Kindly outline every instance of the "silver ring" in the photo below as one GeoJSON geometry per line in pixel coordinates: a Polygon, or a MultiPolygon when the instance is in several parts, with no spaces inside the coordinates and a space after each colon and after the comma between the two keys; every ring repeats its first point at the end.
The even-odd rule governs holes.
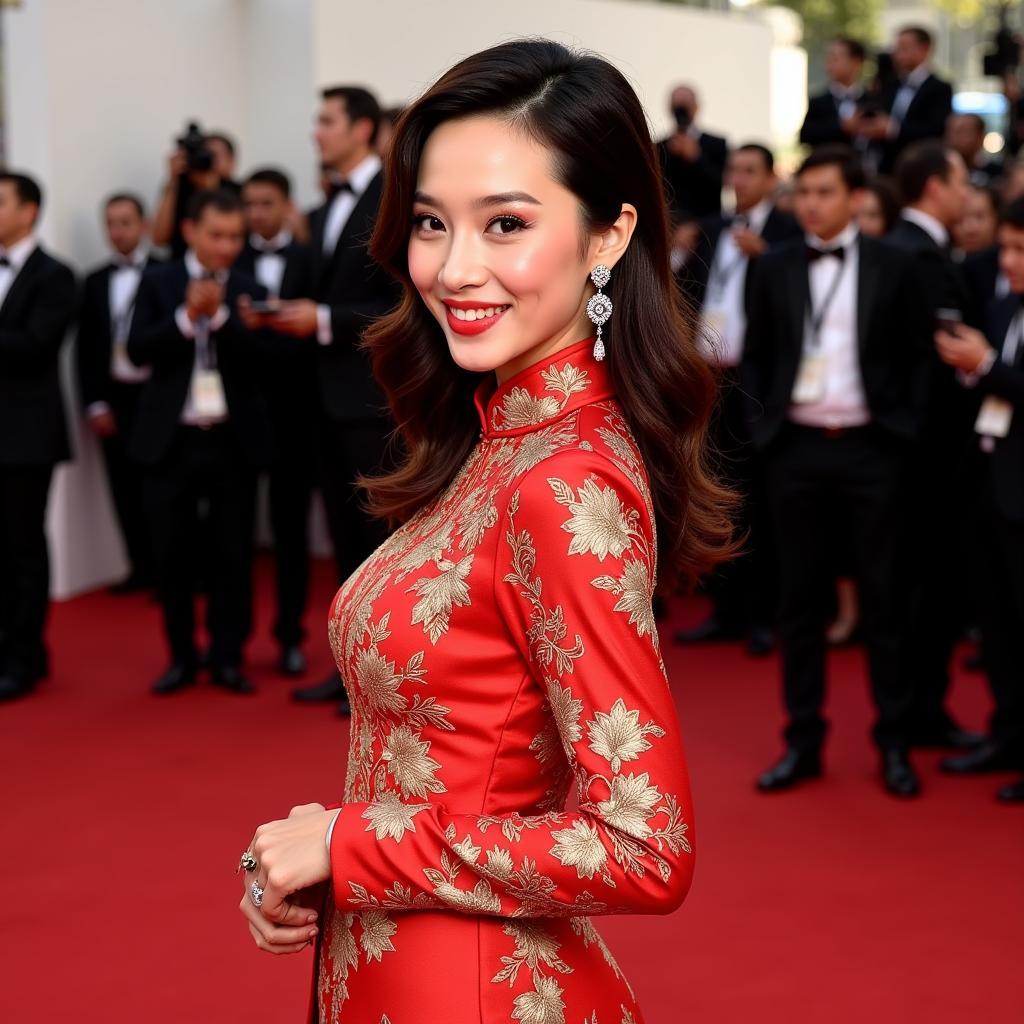
{"type": "Polygon", "coordinates": [[[239,866],[241,869],[247,872],[252,872],[256,871],[258,864],[252,852],[248,850],[241,855],[239,866]]]}
{"type": "Polygon", "coordinates": [[[257,881],[253,881],[250,888],[250,894],[253,904],[259,909],[262,905],[264,893],[264,888],[260,886],[257,881]]]}

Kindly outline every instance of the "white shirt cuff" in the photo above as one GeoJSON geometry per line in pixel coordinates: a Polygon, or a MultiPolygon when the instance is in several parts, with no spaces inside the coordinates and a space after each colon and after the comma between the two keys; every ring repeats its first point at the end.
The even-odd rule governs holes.
{"type": "Polygon", "coordinates": [[[317,316],[317,340],[319,344],[327,346],[333,343],[333,333],[332,329],[330,308],[326,305],[318,305],[316,310],[317,316]]]}
{"type": "MultiPolygon", "coordinates": [[[[175,321],[178,328],[184,337],[191,339],[195,338],[195,325],[189,317],[185,305],[180,305],[175,312],[175,321]]],[[[209,329],[212,333],[222,328],[229,318],[230,312],[226,304],[221,304],[214,316],[209,320],[209,329]]]]}
{"type": "Polygon", "coordinates": [[[103,414],[109,413],[111,409],[108,403],[103,401],[98,401],[89,404],[84,411],[87,418],[91,418],[103,414]]]}
{"type": "Polygon", "coordinates": [[[331,848],[331,842],[334,829],[342,809],[338,809],[330,823],[326,835],[326,845],[329,852],[331,848]]]}

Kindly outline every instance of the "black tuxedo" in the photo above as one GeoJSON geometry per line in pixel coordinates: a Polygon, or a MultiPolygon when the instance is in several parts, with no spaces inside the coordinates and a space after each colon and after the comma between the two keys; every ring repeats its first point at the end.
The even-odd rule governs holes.
{"type": "MultiPolygon", "coordinates": [[[[318,405],[314,340],[274,335],[275,344],[261,361],[260,384],[272,423],[277,453],[268,468],[270,522],[273,536],[276,571],[277,614],[273,633],[283,646],[298,645],[305,635],[302,623],[308,598],[309,578],[309,513],[315,477],[315,411],[318,405]]],[[[285,259],[278,297],[286,300],[311,296],[311,248],[292,240],[278,252],[285,259]]],[[[259,252],[248,242],[235,266],[255,278],[259,252]]]]}
{"type": "MultiPolygon", "coordinates": [[[[921,736],[944,729],[951,722],[943,706],[950,682],[949,663],[970,612],[965,603],[970,592],[966,558],[962,556],[971,503],[977,490],[978,459],[972,428],[978,405],[978,393],[959,386],[953,369],[940,360],[932,344],[929,355],[928,401],[916,456],[910,471],[911,506],[904,545],[912,560],[908,672],[914,682],[914,731],[921,736]]],[[[959,309],[967,323],[980,323],[979,313],[964,274],[945,249],[918,225],[902,218],[886,238],[887,243],[906,252],[914,261],[925,288],[926,311],[933,324],[937,309],[959,309]]]]}
{"type": "MultiPolygon", "coordinates": [[[[927,394],[927,371],[930,348],[930,323],[922,311],[921,286],[910,259],[879,241],[861,236],[859,240],[858,287],[858,342],[863,383],[873,423],[886,432],[906,442],[914,439],[920,430],[927,394]]],[[[776,438],[786,418],[802,352],[804,318],[809,304],[808,266],[803,239],[793,239],[777,246],[758,260],[751,287],[742,376],[751,401],[750,410],[754,443],[764,449],[776,438]]]]}
{"type": "Polygon", "coordinates": [[[54,465],[71,457],[58,370],[59,352],[76,308],[76,284],[71,270],[38,247],[33,250],[12,281],[0,309],[0,675],[8,674],[25,687],[48,673],[44,634],[49,594],[49,559],[44,527],[46,505],[54,465]]]}
{"type": "MultiPolygon", "coordinates": [[[[946,122],[952,110],[953,91],[950,84],[930,74],[918,88],[903,117],[896,137],[881,143],[880,173],[891,173],[899,156],[908,145],[924,139],[940,139],[944,136],[946,122]]],[[[896,81],[888,84],[882,98],[884,110],[891,115],[901,84],[896,81]]]]}
{"type": "Polygon", "coordinates": [[[400,288],[370,256],[368,246],[378,211],[383,187],[383,172],[377,174],[358,198],[332,252],[324,252],[324,239],[331,203],[326,203],[310,214],[313,298],[330,309],[332,340],[329,345],[315,344],[317,382],[320,390],[322,414],[317,428],[319,474],[340,583],[387,537],[383,525],[363,514],[355,481],[359,474],[373,475],[381,469],[386,456],[386,438],[392,427],[384,394],[374,378],[368,356],[359,348],[362,331],[376,318],[389,311],[397,302],[400,288]]]}
{"type": "Polygon", "coordinates": [[[668,138],[658,142],[658,149],[669,207],[677,219],[697,219],[721,212],[721,195],[727,156],[727,143],[725,138],[704,132],[699,134],[700,155],[696,161],[688,162],[671,153],[668,148],[668,138]]]}
{"type": "MultiPolygon", "coordinates": [[[[774,619],[775,589],[773,562],[760,462],[755,456],[751,444],[744,397],[735,368],[723,367],[716,410],[712,422],[713,445],[719,459],[719,472],[744,499],[737,516],[737,529],[747,536],[744,554],[716,570],[706,585],[714,603],[714,618],[726,631],[737,632],[771,625],[774,619]]],[[[703,308],[711,268],[723,232],[731,229],[733,218],[714,214],[701,221],[697,247],[678,276],[680,285],[696,310],[703,308]]],[[[801,232],[794,218],[773,207],[762,225],[761,236],[770,246],[801,232]]],[[[745,283],[748,296],[755,258],[748,261],[745,283]]]]}
{"type": "Polygon", "coordinates": [[[997,285],[1000,273],[998,244],[984,250],[967,256],[961,265],[961,272],[970,296],[971,308],[982,323],[986,323],[996,296],[997,285]]]}
{"type": "MultiPolygon", "coordinates": [[[[1007,437],[993,439],[991,453],[983,455],[979,505],[970,535],[978,614],[983,636],[982,651],[995,703],[990,729],[992,740],[1024,766],[1024,684],[1021,679],[1024,662],[1024,345],[1018,344],[1015,358],[1009,366],[1000,358],[978,382],[976,389],[982,397],[993,396],[1010,402],[1014,409],[1007,437]]],[[[990,344],[1001,354],[1010,328],[1021,309],[1020,296],[1008,295],[993,305],[986,330],[990,344]]]]}
{"type": "MultiPolygon", "coordinates": [[[[150,540],[142,502],[142,472],[128,456],[128,443],[133,434],[144,382],[132,383],[117,380],[111,372],[115,326],[112,322],[110,304],[110,283],[116,265],[108,263],[93,271],[85,279],[75,347],[80,396],[84,411],[99,403],[106,405],[115,419],[117,433],[101,440],[109,485],[134,577],[141,583],[152,580],[155,573],[150,540]]],[[[161,261],[149,255],[143,267],[159,266],[161,261]]]]}
{"type": "Polygon", "coordinates": [[[227,405],[227,421],[206,427],[184,425],[181,421],[192,379],[196,342],[181,332],[174,313],[183,304],[189,279],[185,264],[181,260],[146,272],[140,286],[127,349],[132,362],[153,367],[142,397],[131,453],[148,468],[143,491],[156,554],[160,596],[172,661],[194,669],[198,659],[194,638],[194,603],[200,566],[204,562],[208,589],[207,628],[211,641],[209,660],[215,668],[239,666],[251,623],[251,549],[256,473],[273,455],[271,429],[257,374],[261,355],[270,346],[267,338],[246,329],[235,314],[240,293],[263,299],[266,289],[240,271],[232,270],[225,286],[225,302],[231,314],[224,325],[209,334],[227,405]],[[205,509],[206,525],[202,526],[199,509],[205,509]]]}
{"type": "Polygon", "coordinates": [[[830,537],[829,518],[837,504],[848,511],[862,598],[862,619],[868,648],[871,684],[878,715],[873,738],[882,749],[906,747],[910,690],[903,664],[903,597],[897,565],[901,483],[923,411],[929,323],[921,313],[920,289],[909,258],[872,239],[860,237],[857,256],[857,290],[852,302],[857,334],[848,341],[856,347],[870,424],[833,431],[790,422],[791,397],[804,347],[804,326],[810,300],[809,263],[802,239],[784,243],[760,259],[755,272],[742,374],[749,397],[754,440],[764,451],[766,482],[775,518],[781,594],[779,619],[788,744],[803,749],[818,749],[824,740],[825,638],[830,537]]]}
{"type": "Polygon", "coordinates": [[[842,128],[839,115],[839,103],[830,89],[809,98],[807,111],[799,135],[799,142],[812,147],[827,144],[839,144],[854,145],[854,139],[842,128]]]}
{"type": "MultiPolygon", "coordinates": [[[[703,307],[709,275],[719,241],[723,232],[731,227],[733,220],[731,216],[715,215],[703,219],[700,223],[700,232],[696,249],[679,274],[680,285],[696,309],[703,307]]],[[[773,207],[765,221],[760,236],[771,246],[801,234],[801,229],[793,217],[773,207]]],[[[749,289],[752,276],[748,268],[755,260],[749,260],[746,280],[747,296],[749,301],[749,289]]]]}

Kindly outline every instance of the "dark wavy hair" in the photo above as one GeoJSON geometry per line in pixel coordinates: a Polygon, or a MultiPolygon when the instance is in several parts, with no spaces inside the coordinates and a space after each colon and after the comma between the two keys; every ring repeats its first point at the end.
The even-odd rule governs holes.
{"type": "Polygon", "coordinates": [[[659,592],[670,593],[681,581],[690,584],[732,552],[732,494],[718,483],[709,466],[706,435],[716,392],[715,376],[697,351],[692,317],[674,283],[669,264],[667,215],[660,172],[643,108],[625,77],[606,60],[541,39],[511,41],[473,55],[454,66],[405,111],[397,124],[387,164],[382,203],[370,251],[404,286],[399,306],[368,328],[364,339],[377,379],[385,389],[405,450],[398,466],[384,475],[362,479],[371,513],[400,523],[440,493],[450,482],[478,439],[479,423],[471,396],[482,375],[463,370],[452,360],[442,329],[421,300],[409,276],[407,253],[421,155],[431,131],[444,122],[482,114],[504,119],[551,151],[557,180],[580,200],[584,232],[600,232],[612,226],[627,201],[638,210],[637,227],[608,288],[616,308],[606,331],[609,370],[627,421],[641,449],[651,485],[659,545],[659,592]]]}

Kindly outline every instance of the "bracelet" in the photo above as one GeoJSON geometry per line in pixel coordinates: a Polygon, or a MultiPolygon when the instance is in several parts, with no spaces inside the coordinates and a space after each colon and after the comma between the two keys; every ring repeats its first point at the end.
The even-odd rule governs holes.
{"type": "Polygon", "coordinates": [[[329,853],[331,846],[331,841],[336,822],[341,813],[341,808],[335,814],[330,823],[326,835],[326,845],[329,853]]]}

